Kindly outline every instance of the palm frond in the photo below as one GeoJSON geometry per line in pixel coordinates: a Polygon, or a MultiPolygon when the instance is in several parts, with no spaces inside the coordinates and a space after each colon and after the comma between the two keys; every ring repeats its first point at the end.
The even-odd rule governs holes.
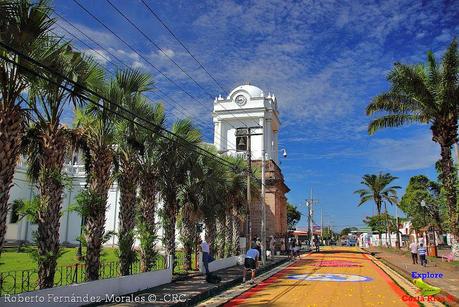
{"type": "Polygon", "coordinates": [[[424,123],[428,122],[426,118],[422,116],[418,115],[402,114],[392,114],[390,115],[386,115],[381,117],[374,120],[369,124],[368,131],[370,135],[374,134],[378,130],[383,128],[394,127],[399,127],[407,124],[411,124],[419,122],[424,123]]]}

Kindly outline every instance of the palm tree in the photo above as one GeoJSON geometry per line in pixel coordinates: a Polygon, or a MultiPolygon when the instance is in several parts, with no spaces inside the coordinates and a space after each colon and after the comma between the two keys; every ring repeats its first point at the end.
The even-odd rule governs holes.
{"type": "Polygon", "coordinates": [[[194,128],[190,120],[189,119],[179,120],[173,124],[171,131],[174,135],[165,140],[161,146],[160,157],[160,170],[161,178],[159,182],[162,197],[164,201],[164,205],[162,211],[162,221],[164,232],[163,242],[165,247],[166,253],[172,257],[172,266],[175,267],[175,234],[177,215],[179,212],[179,201],[177,192],[184,183],[187,177],[186,171],[190,169],[194,161],[195,156],[192,152],[193,149],[190,144],[196,145],[201,142],[201,135],[199,131],[194,128]]]}
{"type": "MultiPolygon", "coordinates": [[[[139,160],[139,197],[138,220],[137,229],[138,229],[140,244],[140,251],[141,271],[146,272],[151,270],[155,262],[156,253],[155,248],[157,238],[155,217],[156,211],[156,199],[159,188],[158,187],[159,167],[160,161],[158,152],[161,150],[160,135],[144,130],[141,139],[143,146],[142,153],[139,160]]],[[[151,108],[153,117],[149,119],[157,125],[163,127],[165,120],[165,116],[163,104],[157,104],[151,108]]]]}
{"type": "Polygon", "coordinates": [[[38,283],[40,288],[48,288],[53,286],[56,263],[59,255],[59,231],[63,190],[66,180],[66,176],[63,172],[64,161],[67,153],[74,142],[74,132],[61,122],[61,118],[66,106],[71,100],[74,104],[82,102],[81,95],[85,94],[80,86],[74,86],[67,78],[78,81],[79,85],[86,86],[94,84],[103,79],[102,72],[95,62],[73,51],[69,44],[49,41],[49,49],[45,51],[47,67],[52,67],[53,71],[44,73],[53,83],[37,78],[30,87],[28,104],[33,122],[28,130],[25,146],[29,163],[29,173],[38,186],[39,196],[37,241],[38,247],[38,283]],[[72,89],[72,92],[58,86],[58,84],[72,89]]]}
{"type": "Polygon", "coordinates": [[[202,171],[201,169],[203,160],[201,156],[197,156],[195,165],[190,165],[191,169],[186,171],[186,177],[184,182],[178,192],[179,206],[179,212],[177,225],[179,229],[180,237],[183,247],[185,256],[184,267],[186,271],[191,270],[192,266],[192,258],[193,248],[196,242],[197,236],[197,232],[196,225],[202,215],[201,208],[203,203],[202,190],[202,171]]]}
{"type": "Polygon", "coordinates": [[[87,250],[85,258],[87,280],[96,280],[99,278],[100,256],[105,230],[105,216],[109,190],[114,181],[113,166],[115,155],[115,127],[113,119],[112,111],[117,109],[114,103],[119,100],[119,92],[117,87],[104,85],[101,91],[108,100],[102,100],[103,107],[99,107],[94,105],[88,105],[86,108],[77,110],[75,118],[76,126],[81,132],[81,140],[85,161],[86,175],[87,179],[82,211],[85,222],[85,237],[87,246],[87,250]]]}
{"type": "Polygon", "coordinates": [[[153,118],[153,110],[150,105],[142,94],[147,91],[153,89],[153,82],[150,75],[139,70],[125,70],[117,72],[113,86],[118,88],[118,90],[121,94],[119,103],[131,113],[125,114],[129,119],[117,117],[115,138],[117,145],[117,157],[119,168],[118,183],[120,190],[120,201],[118,241],[120,262],[120,270],[122,275],[129,275],[131,270],[131,265],[135,260],[136,255],[133,249],[137,196],[139,161],[140,152],[143,148],[141,141],[142,128],[137,123],[142,120],[131,114],[138,114],[143,118],[153,118]]]}
{"type": "MultiPolygon", "coordinates": [[[[391,186],[391,182],[399,178],[395,177],[388,173],[380,173],[376,175],[374,174],[367,174],[363,176],[361,184],[365,185],[366,188],[357,190],[353,193],[359,194],[360,200],[358,206],[360,206],[370,201],[374,202],[376,206],[378,216],[380,216],[383,204],[387,202],[391,204],[397,204],[397,189],[400,189],[400,186],[391,186]]],[[[379,233],[379,241],[381,245],[381,233],[379,233]]],[[[387,212],[387,206],[386,208],[386,214],[387,212]]]]}
{"type": "Polygon", "coordinates": [[[449,214],[449,227],[452,234],[459,237],[456,180],[456,174],[451,153],[452,146],[457,142],[458,136],[459,87],[458,77],[459,65],[459,58],[456,39],[454,39],[444,54],[441,65],[438,65],[432,52],[427,53],[427,64],[409,65],[396,63],[388,77],[391,87],[389,91],[374,98],[366,110],[368,116],[382,111],[386,114],[370,122],[368,130],[370,134],[382,128],[400,126],[413,123],[422,123],[429,124],[432,131],[432,140],[440,145],[441,151],[440,167],[441,171],[439,176],[445,190],[449,214]]]}
{"type": "MultiPolygon", "coordinates": [[[[28,88],[30,82],[24,70],[17,66],[14,66],[0,58],[0,254],[3,246],[6,229],[6,220],[8,208],[9,191],[11,187],[15,168],[19,157],[22,137],[24,133],[26,113],[19,95],[28,88]]],[[[50,27],[55,23],[54,19],[49,18],[51,11],[48,1],[38,1],[23,0],[19,1],[0,1],[0,41],[5,44],[19,51],[40,61],[42,60],[38,55],[47,38],[50,27]]],[[[0,53],[8,58],[25,65],[30,64],[17,55],[6,51],[2,48],[0,53]]]]}
{"type": "MultiPolygon", "coordinates": [[[[247,206],[246,192],[247,188],[246,183],[246,177],[244,173],[239,173],[232,169],[228,169],[226,173],[226,177],[228,193],[227,194],[227,202],[230,204],[227,215],[228,216],[226,228],[226,241],[228,244],[226,257],[238,255],[239,243],[239,239],[241,235],[241,219],[246,212],[247,206]]],[[[236,166],[237,169],[246,169],[246,164],[243,158],[228,156],[224,158],[230,163],[236,166]]]]}

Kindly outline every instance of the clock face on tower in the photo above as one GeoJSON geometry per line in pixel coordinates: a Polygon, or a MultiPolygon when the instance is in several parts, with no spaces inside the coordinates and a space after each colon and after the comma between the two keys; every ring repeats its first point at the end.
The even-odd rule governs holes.
{"type": "Polygon", "coordinates": [[[235,99],[235,102],[240,106],[241,106],[245,105],[247,101],[246,97],[242,95],[238,95],[235,99]]]}

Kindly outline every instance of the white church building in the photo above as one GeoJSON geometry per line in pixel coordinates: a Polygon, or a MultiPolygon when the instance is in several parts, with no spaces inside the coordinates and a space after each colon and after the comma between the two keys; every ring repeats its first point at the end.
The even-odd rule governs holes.
{"type": "MultiPolygon", "coordinates": [[[[241,136],[237,137],[236,132],[240,129],[252,127],[251,133],[256,134],[251,137],[250,146],[253,165],[259,167],[262,156],[265,152],[266,162],[266,188],[267,224],[267,234],[285,238],[287,230],[286,201],[285,195],[289,190],[285,184],[279,166],[278,134],[280,125],[276,96],[270,94],[266,95],[260,88],[250,85],[242,85],[234,89],[226,99],[219,97],[215,99],[212,113],[214,125],[214,144],[219,152],[223,154],[241,154],[247,151],[247,137],[241,136]]],[[[82,226],[82,220],[78,213],[69,211],[69,207],[76,202],[75,197],[85,188],[85,173],[84,166],[76,156],[65,164],[65,171],[72,179],[71,188],[65,188],[60,223],[60,242],[68,244],[78,244],[77,238],[79,237],[82,226]]],[[[37,229],[37,225],[24,218],[19,220],[16,213],[10,210],[7,219],[7,227],[6,238],[7,242],[33,242],[33,232],[37,229]]],[[[27,177],[27,165],[21,160],[16,169],[14,177],[14,184],[10,192],[10,203],[17,199],[30,200],[36,195],[37,190],[27,177]]],[[[119,190],[116,183],[110,188],[107,207],[105,230],[117,232],[118,228],[119,203],[120,197],[119,190]]],[[[259,235],[261,210],[260,203],[252,203],[251,208],[254,234],[259,235]]],[[[114,236],[107,244],[116,246],[117,240],[114,236]]],[[[162,229],[159,229],[159,238],[162,234],[162,229]]]]}

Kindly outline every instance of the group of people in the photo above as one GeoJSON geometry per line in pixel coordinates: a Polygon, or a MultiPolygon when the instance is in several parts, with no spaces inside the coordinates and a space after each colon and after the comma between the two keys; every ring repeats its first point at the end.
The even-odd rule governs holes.
{"type": "Polygon", "coordinates": [[[289,241],[288,249],[288,253],[289,259],[294,259],[298,257],[299,259],[300,255],[300,244],[294,239],[296,238],[291,238],[289,241]]]}
{"type": "Polygon", "coordinates": [[[420,264],[425,267],[427,264],[427,257],[426,259],[427,254],[427,250],[423,243],[421,242],[418,247],[417,243],[413,241],[409,246],[412,258],[413,264],[418,264],[418,256],[419,258],[420,264]]]}

